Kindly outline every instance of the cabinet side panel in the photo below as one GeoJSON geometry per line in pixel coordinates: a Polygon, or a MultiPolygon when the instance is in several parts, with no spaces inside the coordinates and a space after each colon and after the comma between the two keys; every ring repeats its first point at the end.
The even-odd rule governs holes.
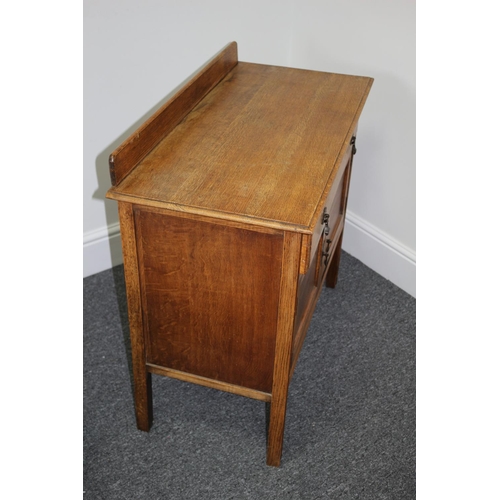
{"type": "Polygon", "coordinates": [[[270,393],[272,386],[283,239],[282,233],[264,233],[168,215],[138,208],[136,212],[143,298],[144,320],[147,338],[147,361],[164,367],[270,393]]]}

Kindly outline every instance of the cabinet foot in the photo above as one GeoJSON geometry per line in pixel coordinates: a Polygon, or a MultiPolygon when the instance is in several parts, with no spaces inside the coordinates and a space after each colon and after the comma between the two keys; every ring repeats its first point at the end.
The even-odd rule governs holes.
{"type": "Polygon", "coordinates": [[[286,408],[286,394],[284,399],[279,397],[279,400],[271,403],[268,433],[267,456],[266,465],[278,467],[280,464],[282,452],[284,432],[286,408]]]}
{"type": "Polygon", "coordinates": [[[141,377],[136,375],[134,382],[135,386],[134,390],[135,394],[135,405],[137,428],[148,433],[151,427],[153,419],[152,398],[152,388],[151,373],[146,373],[141,377]]]}

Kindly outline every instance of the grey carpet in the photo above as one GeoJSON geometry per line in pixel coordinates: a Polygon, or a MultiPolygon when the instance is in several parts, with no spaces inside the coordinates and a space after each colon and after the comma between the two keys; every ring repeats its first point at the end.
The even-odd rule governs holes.
{"type": "Polygon", "coordinates": [[[343,253],[338,288],[323,290],[290,386],[281,468],[266,467],[265,403],[162,377],[153,376],[154,425],[148,434],[135,428],[125,291],[122,265],[84,279],[84,499],[225,499],[387,499],[402,500],[415,498],[415,299],[381,277],[348,254],[343,253]]]}

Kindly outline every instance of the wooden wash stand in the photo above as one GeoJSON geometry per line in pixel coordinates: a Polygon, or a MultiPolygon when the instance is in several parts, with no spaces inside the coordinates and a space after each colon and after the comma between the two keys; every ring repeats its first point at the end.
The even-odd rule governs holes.
{"type": "Polygon", "coordinates": [[[151,374],[164,375],[270,403],[267,454],[267,465],[279,466],[281,458],[288,388],[322,285],[336,286],[357,123],[372,83],[370,78],[238,62],[236,42],[228,44],[109,157],[112,186],[106,196],[118,201],[132,349],[135,406],[138,429],[148,431],[152,423],[151,374]]]}

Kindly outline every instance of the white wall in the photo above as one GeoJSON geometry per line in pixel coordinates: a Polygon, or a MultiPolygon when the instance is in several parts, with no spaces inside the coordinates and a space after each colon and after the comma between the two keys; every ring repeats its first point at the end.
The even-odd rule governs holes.
{"type": "Polygon", "coordinates": [[[110,152],[165,100],[167,96],[229,41],[237,40],[240,60],[375,77],[375,82],[361,117],[358,133],[358,153],[355,158],[343,248],[415,297],[415,2],[396,0],[324,0],[232,1],[228,0],[175,2],[146,0],[85,0],[84,5],[84,276],[93,274],[120,262],[116,204],[103,198],[109,183],[107,159],[110,152]]]}
{"type": "Polygon", "coordinates": [[[415,151],[416,117],[415,2],[410,0],[310,0],[298,1],[294,2],[294,22],[292,32],[291,66],[309,69],[375,77],[374,82],[359,123],[357,139],[358,152],[354,160],[343,248],[414,296],[416,296],[415,281],[416,247],[416,199],[415,184],[416,164],[415,151]]]}
{"type": "Polygon", "coordinates": [[[240,60],[288,66],[291,29],[292,24],[289,0],[216,1],[190,0],[185,2],[162,0],[85,0],[84,5],[84,237],[84,277],[99,272],[121,262],[121,253],[116,202],[105,199],[105,193],[109,189],[108,156],[147,117],[166,101],[176,88],[225,45],[235,39],[238,43],[240,60]]]}

